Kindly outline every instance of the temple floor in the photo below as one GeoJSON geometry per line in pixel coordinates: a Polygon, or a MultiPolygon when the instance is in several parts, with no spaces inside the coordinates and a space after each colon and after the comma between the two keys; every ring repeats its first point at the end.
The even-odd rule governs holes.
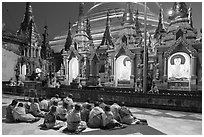
{"type": "MultiPolygon", "coordinates": [[[[167,135],[202,135],[202,113],[181,112],[179,111],[162,110],[147,108],[136,108],[130,107],[130,108],[132,112],[136,117],[141,119],[145,119],[148,121],[148,125],[131,125],[126,128],[122,129],[112,130],[108,130],[94,129],[88,128],[81,133],[79,134],[82,135],[167,135]]],[[[43,123],[43,119],[42,117],[40,121],[33,123],[5,123],[6,106],[10,103],[12,99],[16,98],[21,99],[23,99],[23,97],[8,95],[2,95],[2,134],[5,135],[63,135],[70,134],[63,131],[64,127],[63,127],[58,130],[41,130],[39,126],[39,125],[43,123]]]]}

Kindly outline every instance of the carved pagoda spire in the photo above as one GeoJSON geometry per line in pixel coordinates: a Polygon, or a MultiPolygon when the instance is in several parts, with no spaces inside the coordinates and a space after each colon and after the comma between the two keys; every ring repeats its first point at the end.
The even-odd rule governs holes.
{"type": "Polygon", "coordinates": [[[17,33],[19,34],[22,33],[26,33],[28,31],[31,20],[33,19],[32,10],[31,2],[26,2],[26,10],[24,14],[24,18],[21,24],[20,28],[17,33]]]}
{"type": "Polygon", "coordinates": [[[154,35],[154,38],[158,39],[162,33],[165,33],[166,31],[164,27],[163,18],[163,10],[164,9],[160,8],[159,19],[158,27],[157,28],[154,35]]]}
{"type": "Polygon", "coordinates": [[[84,3],[82,1],[79,5],[79,17],[83,17],[84,15],[84,3]]]}
{"type": "Polygon", "coordinates": [[[92,36],[91,35],[91,27],[89,19],[87,17],[86,22],[86,32],[89,38],[89,40],[93,40],[92,36]]]}
{"type": "Polygon", "coordinates": [[[26,10],[24,14],[24,18],[22,22],[18,31],[17,30],[17,35],[23,35],[27,37],[29,42],[32,43],[36,42],[36,40],[39,41],[41,39],[37,29],[36,25],[34,21],[34,15],[33,17],[32,13],[33,15],[32,10],[31,2],[27,2],[26,5],[26,10]]]}
{"type": "Polygon", "coordinates": [[[69,21],[69,26],[68,33],[65,44],[65,51],[68,51],[72,43],[71,30],[71,23],[69,21]]]}
{"type": "Polygon", "coordinates": [[[85,31],[86,27],[85,29],[84,15],[84,3],[80,3],[79,6],[79,15],[78,22],[77,26],[78,26],[77,32],[84,31],[85,31]]]}
{"type": "Polygon", "coordinates": [[[75,36],[74,34],[72,41],[73,39],[73,43],[76,43],[77,49],[79,52],[86,51],[88,50],[89,46],[89,36],[87,35],[87,31],[85,19],[84,14],[84,3],[80,3],[79,6],[79,15],[77,25],[77,30],[75,36]]]}
{"type": "Polygon", "coordinates": [[[190,6],[188,10],[188,18],[190,26],[193,28],[192,13],[192,7],[190,6]]]}
{"type": "Polygon", "coordinates": [[[123,24],[133,24],[134,23],[133,12],[132,14],[131,3],[129,2],[126,3],[126,8],[124,13],[123,16],[123,24]]]}
{"type": "Polygon", "coordinates": [[[135,26],[135,29],[137,34],[140,35],[141,33],[140,26],[141,28],[140,24],[141,25],[138,18],[139,14],[138,9],[136,11],[135,26]]]}
{"type": "Polygon", "coordinates": [[[87,51],[89,46],[89,36],[87,35],[87,31],[85,19],[84,14],[84,3],[80,3],[79,6],[79,15],[77,25],[77,30],[75,36],[74,34],[72,41],[73,39],[73,43],[77,43],[74,45],[78,48],[76,49],[81,52],[82,51],[87,51]]]}
{"type": "Polygon", "coordinates": [[[109,11],[107,12],[106,27],[105,32],[104,32],[101,44],[99,45],[108,45],[109,47],[114,45],[112,41],[112,39],[110,31],[110,24],[109,11]]]}

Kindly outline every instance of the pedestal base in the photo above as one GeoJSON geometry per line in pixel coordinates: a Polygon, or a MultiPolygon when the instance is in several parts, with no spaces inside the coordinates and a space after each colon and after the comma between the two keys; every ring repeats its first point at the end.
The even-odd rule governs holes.
{"type": "Polygon", "coordinates": [[[87,86],[97,86],[99,83],[99,76],[89,76],[89,80],[88,81],[87,86]]]}
{"type": "Polygon", "coordinates": [[[135,84],[134,79],[134,75],[131,75],[130,78],[130,87],[134,87],[135,84]]]}
{"type": "Polygon", "coordinates": [[[82,86],[87,86],[87,79],[85,78],[80,78],[80,82],[82,86]]]}
{"type": "Polygon", "coordinates": [[[197,90],[197,77],[196,76],[192,76],[190,82],[190,90],[193,91],[197,90]]]}

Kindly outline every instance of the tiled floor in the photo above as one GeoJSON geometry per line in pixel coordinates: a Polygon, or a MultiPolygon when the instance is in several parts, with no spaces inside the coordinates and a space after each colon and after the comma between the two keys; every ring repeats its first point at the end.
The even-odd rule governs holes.
{"type": "Polygon", "coordinates": [[[130,108],[132,113],[135,114],[151,115],[154,116],[167,117],[176,118],[185,119],[198,120],[202,120],[202,113],[198,113],[184,112],[178,111],[162,110],[157,109],[143,108],[130,108]]]}
{"type": "MultiPolygon", "coordinates": [[[[117,130],[106,130],[94,129],[88,128],[81,133],[81,135],[166,135],[164,134],[171,135],[202,135],[202,114],[200,113],[181,112],[177,111],[161,110],[146,108],[130,108],[133,113],[137,118],[146,119],[148,122],[148,126],[146,125],[133,125],[126,127],[128,128],[117,130]]],[[[12,99],[17,97],[11,96],[3,95],[2,100],[2,115],[3,119],[2,124],[2,134],[5,135],[65,135],[69,133],[63,133],[63,127],[59,130],[41,130],[39,126],[39,125],[43,123],[43,119],[35,123],[14,123],[10,124],[4,122],[5,116],[5,110],[6,106],[10,103],[12,99]]]]}
{"type": "Polygon", "coordinates": [[[164,113],[174,117],[184,117],[185,115],[178,113],[174,112],[170,112],[168,113],[164,113]]]}
{"type": "Polygon", "coordinates": [[[147,110],[149,111],[145,111],[145,112],[150,114],[153,115],[157,115],[163,113],[156,110],[147,110]]]}

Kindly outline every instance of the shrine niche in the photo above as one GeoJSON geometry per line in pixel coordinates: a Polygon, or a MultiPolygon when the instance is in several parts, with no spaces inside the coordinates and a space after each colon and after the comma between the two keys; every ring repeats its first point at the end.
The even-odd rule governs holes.
{"type": "Polygon", "coordinates": [[[22,65],[21,74],[22,80],[25,80],[26,72],[27,69],[26,64],[24,64],[22,65]]]}
{"type": "Polygon", "coordinates": [[[78,66],[79,63],[77,58],[72,58],[69,62],[69,82],[73,82],[73,80],[75,80],[79,74],[79,64],[78,66]]]}
{"type": "Polygon", "coordinates": [[[89,57],[89,67],[90,65],[89,72],[88,81],[88,85],[97,86],[95,85],[101,84],[98,82],[102,80],[99,80],[99,61],[100,61],[97,55],[95,50],[92,50],[92,53],[89,57]]]}
{"type": "Polygon", "coordinates": [[[126,83],[130,84],[131,68],[131,61],[129,57],[125,55],[122,55],[116,59],[116,82],[117,80],[119,84],[128,84],[126,83]]]}
{"type": "Polygon", "coordinates": [[[187,54],[183,52],[178,52],[170,56],[170,58],[168,60],[168,80],[172,81],[176,81],[177,80],[182,81],[189,80],[190,78],[190,56],[187,54]]]}
{"type": "Polygon", "coordinates": [[[125,87],[132,87],[134,84],[134,66],[134,53],[132,53],[129,49],[126,44],[123,43],[117,47],[115,53],[116,54],[113,54],[115,59],[114,60],[115,63],[114,68],[115,86],[118,87],[122,86],[125,87]]]}
{"type": "Polygon", "coordinates": [[[180,37],[169,49],[165,54],[166,58],[165,60],[166,64],[164,70],[164,74],[168,75],[167,76],[168,85],[168,89],[187,90],[193,90],[196,85],[197,77],[196,73],[197,75],[196,69],[197,71],[197,52],[186,40],[186,39],[180,37]]]}
{"type": "Polygon", "coordinates": [[[65,76],[66,82],[69,86],[72,82],[76,83],[74,82],[78,82],[77,79],[80,75],[81,74],[80,69],[82,57],[79,54],[74,47],[70,47],[70,49],[67,53],[67,51],[64,51],[62,55],[63,55],[63,63],[65,67],[65,76]]]}

